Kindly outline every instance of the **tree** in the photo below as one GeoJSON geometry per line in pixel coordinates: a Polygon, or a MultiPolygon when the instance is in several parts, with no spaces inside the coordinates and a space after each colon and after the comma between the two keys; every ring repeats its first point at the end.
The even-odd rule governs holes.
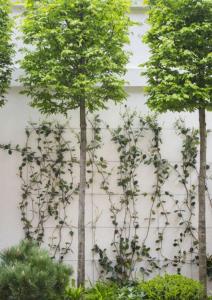
{"type": "Polygon", "coordinates": [[[22,62],[22,67],[25,71],[25,75],[22,79],[24,86],[24,93],[32,98],[31,106],[38,108],[43,113],[48,114],[61,113],[65,115],[71,110],[79,108],[80,112],[80,175],[79,198],[78,239],[78,286],[84,284],[85,274],[85,199],[86,177],[86,111],[92,112],[106,107],[107,100],[111,100],[117,103],[123,101],[126,97],[122,76],[126,73],[126,64],[128,60],[128,54],[123,49],[124,44],[129,42],[128,32],[131,22],[126,14],[130,4],[128,0],[50,0],[39,1],[27,0],[26,5],[26,11],[23,25],[24,41],[26,45],[32,45],[31,49],[26,49],[24,58],[22,62]]]}
{"type": "Polygon", "coordinates": [[[205,110],[212,110],[212,89],[211,85],[212,81],[211,73],[212,61],[212,28],[211,24],[212,16],[212,0],[150,0],[149,22],[151,26],[144,39],[150,48],[150,59],[145,65],[147,69],[145,73],[148,79],[148,86],[147,90],[149,95],[147,102],[148,106],[152,109],[159,112],[173,111],[177,112],[184,111],[190,111],[199,110],[200,146],[200,162],[198,191],[199,213],[198,233],[199,241],[199,279],[203,284],[206,292],[207,285],[206,262],[206,236],[205,213],[206,160],[206,131],[205,110]]]}
{"type": "Polygon", "coordinates": [[[11,78],[12,70],[12,62],[13,46],[11,42],[12,27],[12,23],[9,15],[10,11],[10,2],[7,0],[0,0],[0,106],[3,106],[5,103],[5,95],[9,86],[11,78]]]}

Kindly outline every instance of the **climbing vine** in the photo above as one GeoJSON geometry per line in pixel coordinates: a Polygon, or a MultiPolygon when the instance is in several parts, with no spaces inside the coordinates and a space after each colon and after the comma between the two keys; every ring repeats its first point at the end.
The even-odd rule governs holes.
{"type": "MultiPolygon", "coordinates": [[[[107,196],[111,221],[111,241],[105,249],[94,237],[97,221],[92,214],[91,226],[93,234],[93,259],[97,258],[100,268],[101,276],[122,284],[130,280],[135,280],[137,275],[147,276],[156,270],[163,271],[170,266],[174,267],[178,273],[182,272],[184,265],[193,263],[198,264],[198,244],[195,220],[197,185],[191,180],[191,176],[198,176],[196,168],[199,142],[197,130],[186,127],[182,120],[176,121],[174,135],[179,137],[181,144],[179,161],[170,161],[165,157],[162,138],[163,130],[155,115],[143,116],[134,111],[127,109],[121,115],[122,124],[114,129],[104,124],[98,115],[91,120],[88,118],[89,129],[92,133],[87,146],[87,187],[91,189],[91,195],[95,194],[93,187],[96,183],[96,177],[101,178],[100,187],[103,194],[107,196]],[[110,143],[114,144],[117,158],[112,167],[101,153],[104,152],[104,138],[102,134],[102,126],[111,135],[110,143]],[[172,246],[170,254],[167,254],[167,244],[172,246]],[[146,190],[147,179],[151,185],[150,190],[146,190]],[[174,191],[175,186],[180,190],[179,194],[174,191]]],[[[24,146],[0,145],[11,154],[15,152],[20,153],[22,160],[19,169],[19,175],[22,182],[21,188],[22,194],[20,203],[21,219],[26,238],[36,240],[39,244],[48,242],[52,256],[62,260],[73,250],[72,245],[74,237],[74,226],[72,220],[72,204],[79,188],[78,183],[77,170],[79,166],[75,145],[79,135],[67,126],[56,123],[45,122],[40,124],[30,124],[26,130],[26,142],[24,146]]]]}
{"type": "Polygon", "coordinates": [[[193,218],[195,215],[197,186],[191,183],[191,175],[194,171],[197,175],[196,167],[198,150],[199,139],[198,134],[198,130],[189,128],[186,128],[185,123],[180,119],[175,125],[177,134],[181,137],[182,141],[181,160],[181,164],[175,164],[174,168],[177,173],[178,179],[184,190],[183,200],[179,201],[178,199],[175,200],[176,208],[177,209],[173,211],[178,215],[178,225],[180,226],[181,230],[179,237],[174,239],[173,246],[178,248],[178,256],[175,257],[175,263],[177,266],[177,263],[185,264],[188,259],[188,255],[190,255],[190,259],[189,263],[197,262],[198,258],[197,254],[198,250],[198,245],[197,234],[196,229],[194,225],[193,218]],[[188,236],[190,240],[190,247],[187,249],[182,249],[183,242],[185,241],[188,236]]]}
{"type": "Polygon", "coordinates": [[[107,167],[107,163],[101,156],[98,163],[96,164],[97,170],[102,176],[102,181],[101,186],[108,196],[110,204],[110,209],[111,221],[114,227],[113,238],[111,245],[116,260],[108,258],[107,249],[101,249],[96,243],[93,250],[99,255],[99,262],[102,268],[102,273],[106,274],[107,278],[122,284],[128,280],[132,280],[135,275],[133,272],[135,269],[137,262],[143,261],[145,257],[148,261],[150,257],[149,251],[150,249],[140,243],[138,230],[140,229],[138,212],[136,206],[140,192],[139,181],[137,171],[142,162],[146,161],[146,154],[140,149],[139,140],[143,138],[145,130],[145,122],[140,116],[138,128],[134,129],[136,113],[127,111],[122,115],[123,125],[114,130],[109,128],[112,137],[112,141],[116,144],[119,158],[119,163],[117,169],[117,186],[121,191],[120,199],[118,203],[114,202],[112,197],[114,193],[110,188],[109,179],[111,172],[106,171],[107,167]]]}
{"type": "Polygon", "coordinates": [[[22,162],[19,168],[19,176],[22,182],[21,188],[22,194],[22,198],[19,204],[21,215],[21,219],[26,238],[35,240],[40,244],[44,242],[46,234],[49,238],[48,243],[53,257],[58,257],[61,261],[70,252],[74,233],[70,217],[70,206],[73,200],[74,196],[78,191],[78,185],[73,175],[75,165],[77,162],[75,150],[71,142],[64,139],[65,127],[56,123],[55,124],[45,122],[39,125],[31,123],[29,127],[25,130],[26,136],[26,143],[23,148],[18,145],[14,148],[10,144],[2,146],[10,155],[14,151],[18,152],[22,158],[22,162]],[[66,234],[65,240],[62,236],[66,234]]]}
{"type": "Polygon", "coordinates": [[[151,202],[149,213],[147,230],[145,236],[143,243],[149,238],[149,231],[151,227],[151,223],[155,216],[158,218],[157,223],[157,232],[155,242],[155,251],[158,252],[158,256],[153,266],[159,269],[161,269],[159,253],[166,262],[167,258],[162,254],[164,236],[165,230],[170,223],[169,217],[170,211],[166,209],[167,197],[172,199],[173,195],[168,190],[164,190],[164,186],[170,176],[170,165],[168,161],[162,157],[161,151],[162,139],[162,127],[158,123],[156,114],[155,116],[146,116],[146,125],[148,129],[152,136],[151,142],[148,151],[148,158],[146,163],[153,166],[153,174],[154,182],[152,186],[152,191],[150,194],[146,193],[143,194],[148,198],[150,197],[149,201],[151,202]],[[159,224],[159,220],[162,225],[159,224]]]}
{"type": "Polygon", "coordinates": [[[163,158],[161,153],[162,137],[162,127],[158,125],[157,116],[152,116],[142,117],[133,112],[126,111],[122,116],[122,120],[123,124],[114,130],[109,129],[111,133],[112,140],[117,146],[117,151],[119,155],[119,164],[116,171],[117,179],[117,187],[123,189],[118,203],[113,203],[112,198],[113,192],[110,187],[110,179],[112,172],[107,170],[107,162],[101,157],[95,164],[97,170],[102,176],[102,181],[101,186],[107,195],[110,203],[111,220],[114,227],[113,239],[110,245],[115,257],[115,262],[113,257],[109,258],[107,248],[103,249],[96,244],[93,251],[99,255],[99,263],[102,269],[101,272],[108,278],[122,283],[127,280],[132,279],[135,274],[136,266],[140,264],[140,270],[143,275],[148,275],[156,269],[165,269],[171,264],[180,273],[184,264],[189,263],[198,262],[197,250],[198,246],[198,242],[196,236],[196,230],[192,222],[195,207],[196,185],[190,185],[190,176],[193,170],[196,170],[196,163],[198,140],[198,131],[193,129],[186,128],[182,121],[178,121],[175,126],[176,132],[181,138],[182,142],[181,159],[181,163],[172,164],[168,160],[163,158]],[[139,181],[139,167],[142,165],[153,167],[154,171],[151,179],[155,178],[152,187],[152,193],[144,192],[145,188],[142,184],[142,179],[139,181]],[[176,195],[166,188],[168,180],[173,173],[176,173],[179,185],[183,186],[185,196],[183,200],[176,199],[176,195]],[[136,205],[140,201],[144,201],[143,197],[147,198],[151,203],[146,228],[143,227],[136,205]],[[180,229],[178,233],[171,237],[174,250],[171,257],[164,254],[164,239],[167,240],[168,229],[173,228],[173,226],[180,229]],[[159,254],[151,254],[152,251],[148,245],[148,241],[151,237],[150,231],[156,218],[158,218],[157,231],[154,250],[159,254]],[[144,137],[147,132],[152,135],[150,145],[146,153],[142,150],[145,142],[144,137]],[[189,248],[185,248],[185,242],[187,238],[192,239],[189,248]],[[173,214],[175,214],[175,224],[172,223],[173,214]],[[171,203],[172,209],[166,207],[171,203]],[[122,216],[122,222],[120,223],[120,216],[122,216]],[[141,230],[146,232],[141,234],[141,230]],[[136,119],[139,124],[136,124],[136,119]]]}

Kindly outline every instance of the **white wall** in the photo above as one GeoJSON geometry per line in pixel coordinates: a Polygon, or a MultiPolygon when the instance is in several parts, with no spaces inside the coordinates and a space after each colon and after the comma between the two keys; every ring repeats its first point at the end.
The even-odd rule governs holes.
{"type": "MultiPolygon", "coordinates": [[[[10,156],[1,150],[0,155],[0,188],[1,192],[0,203],[0,249],[16,244],[23,236],[22,226],[20,222],[20,213],[18,208],[18,204],[21,198],[20,180],[17,175],[18,167],[20,163],[20,158],[16,155],[10,156]]],[[[86,202],[86,278],[92,281],[98,277],[96,257],[94,258],[91,251],[92,245],[95,240],[103,247],[109,248],[113,230],[109,217],[109,208],[107,198],[102,191],[100,191],[96,182],[93,187],[92,191],[87,191],[86,202]],[[95,231],[90,225],[100,211],[102,216],[97,222],[95,231]]],[[[14,144],[18,143],[23,144],[25,140],[24,130],[29,121],[36,121],[45,118],[39,114],[37,110],[30,108],[27,103],[29,99],[22,95],[20,95],[21,87],[19,83],[15,81],[19,76],[21,72],[17,63],[13,76],[13,80],[8,95],[8,103],[0,111],[0,125],[1,131],[0,140],[0,144],[11,142],[14,144]]],[[[148,27],[145,22],[146,16],[146,10],[140,6],[132,8],[131,13],[132,20],[140,21],[143,25],[133,27],[131,37],[131,44],[129,48],[133,54],[129,63],[126,77],[129,82],[126,87],[129,94],[127,103],[128,107],[138,110],[143,114],[149,113],[145,103],[145,96],[143,90],[146,84],[146,79],[140,76],[140,71],[139,64],[144,62],[148,57],[148,50],[146,46],[142,44],[141,37],[148,27]]],[[[191,114],[187,113],[179,114],[168,113],[160,116],[160,122],[163,127],[163,140],[162,155],[166,158],[173,162],[180,160],[180,140],[175,134],[173,128],[174,121],[180,116],[184,118],[188,126],[198,126],[198,117],[196,113],[191,114]]],[[[100,113],[102,119],[114,128],[121,122],[119,112],[123,110],[123,106],[119,106],[109,105],[109,109],[100,113]]],[[[172,225],[167,229],[164,242],[164,248],[167,255],[172,257],[174,254],[173,249],[170,245],[170,241],[176,236],[180,229],[174,219],[172,225]]],[[[138,205],[141,216],[141,227],[140,231],[141,238],[145,231],[147,225],[145,219],[150,203],[141,196],[138,200],[138,205]]],[[[207,253],[212,254],[212,209],[207,201],[207,253]]],[[[111,161],[111,166],[117,164],[117,157],[111,158],[112,144],[106,131],[103,129],[105,141],[103,156],[111,161]]],[[[156,221],[151,224],[150,234],[147,243],[151,248],[154,253],[155,246],[155,236],[156,232],[160,226],[161,217],[157,214],[156,221]]],[[[146,190],[154,183],[154,175],[151,170],[142,169],[140,175],[142,179],[142,184],[146,190]]],[[[170,179],[169,184],[169,188],[176,196],[183,201],[184,192],[175,177],[170,179]]],[[[76,268],[77,248],[77,235],[75,233],[73,248],[74,246],[74,252],[66,257],[66,261],[76,268]]],[[[190,277],[197,278],[197,268],[190,263],[185,265],[183,272],[190,277]]],[[[75,128],[79,128],[78,112],[76,111],[71,114],[70,126],[75,128]]],[[[77,197],[73,204],[73,224],[77,233],[77,197]]],[[[208,149],[208,161],[212,166],[212,154],[210,150],[212,141],[211,134],[209,134],[208,149]]],[[[211,114],[207,114],[207,120],[208,128],[212,130],[211,114]]],[[[18,6],[14,8],[14,15],[16,15],[22,10],[18,6]]],[[[14,39],[18,50],[21,46],[21,41],[14,39]]],[[[155,252],[155,257],[160,261],[164,259],[155,252]]],[[[196,182],[197,178],[192,174],[191,183],[196,182]]],[[[170,266],[169,271],[175,271],[170,266]]],[[[212,184],[210,183],[209,189],[212,189],[212,184]]],[[[17,58],[20,58],[20,54],[17,54],[17,58]]],[[[197,226],[196,220],[193,226],[197,226]]]]}

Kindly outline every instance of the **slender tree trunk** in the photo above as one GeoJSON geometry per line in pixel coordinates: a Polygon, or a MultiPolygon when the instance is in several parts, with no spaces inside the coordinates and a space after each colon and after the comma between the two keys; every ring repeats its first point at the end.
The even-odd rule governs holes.
{"type": "Polygon", "coordinates": [[[85,200],[86,178],[86,143],[87,145],[86,138],[86,116],[85,101],[81,99],[80,106],[80,181],[79,194],[78,227],[78,272],[77,283],[78,287],[80,286],[84,286],[85,276],[85,200]]]}
{"type": "Polygon", "coordinates": [[[200,149],[199,184],[198,194],[199,198],[199,221],[198,226],[199,248],[199,279],[202,284],[203,284],[205,292],[205,297],[202,299],[206,299],[207,287],[207,272],[206,249],[206,224],[205,211],[205,207],[206,173],[206,138],[207,140],[206,133],[206,129],[205,110],[203,109],[199,109],[199,118],[200,140],[200,149]]]}

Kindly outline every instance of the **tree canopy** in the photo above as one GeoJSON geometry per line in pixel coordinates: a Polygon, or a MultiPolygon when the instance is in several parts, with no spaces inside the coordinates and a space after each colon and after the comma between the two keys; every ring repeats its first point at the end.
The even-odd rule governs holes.
{"type": "Polygon", "coordinates": [[[151,27],[143,40],[150,46],[150,59],[145,65],[147,69],[145,73],[148,79],[148,104],[151,109],[161,112],[169,110],[174,111],[192,111],[196,109],[204,108],[208,110],[212,110],[212,28],[211,24],[212,20],[212,0],[150,0],[149,22],[151,27]]]}
{"type": "Polygon", "coordinates": [[[24,84],[24,89],[26,94],[32,96],[32,106],[37,107],[41,112],[48,113],[65,113],[69,110],[79,107],[81,97],[85,100],[86,107],[90,112],[106,106],[106,102],[110,99],[116,102],[122,101],[126,96],[123,77],[126,71],[126,64],[128,60],[128,54],[124,51],[123,46],[129,42],[128,32],[131,21],[126,14],[128,12],[130,4],[128,0],[50,0],[52,1],[45,0],[40,2],[28,0],[23,27],[25,45],[26,43],[33,46],[26,49],[22,66],[26,73],[22,80],[24,84]]]}
{"type": "Polygon", "coordinates": [[[9,15],[10,11],[10,4],[8,0],[0,0],[0,106],[2,106],[5,102],[5,94],[9,86],[11,77],[12,69],[12,62],[13,46],[11,42],[12,28],[12,23],[9,15]]]}

